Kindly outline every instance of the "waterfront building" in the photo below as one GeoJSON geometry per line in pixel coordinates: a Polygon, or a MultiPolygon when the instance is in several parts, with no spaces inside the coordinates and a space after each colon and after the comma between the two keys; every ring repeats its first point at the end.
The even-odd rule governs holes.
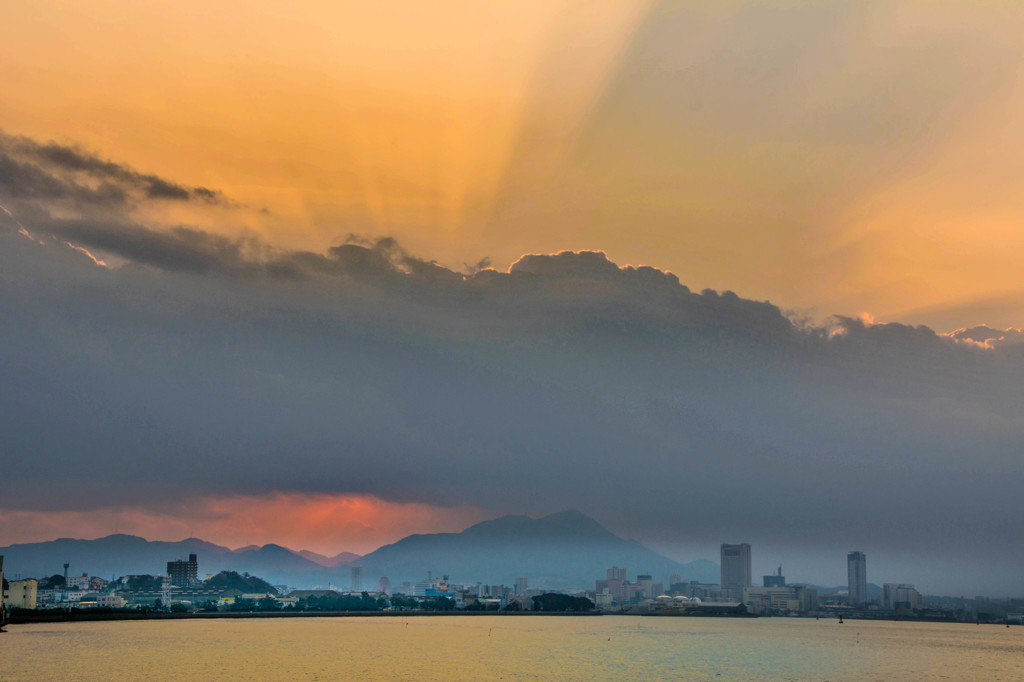
{"type": "Polygon", "coordinates": [[[748,587],[743,590],[743,603],[752,613],[781,612],[803,612],[812,611],[817,608],[817,589],[795,585],[793,586],[763,587],[748,587]]]}
{"type": "Polygon", "coordinates": [[[852,551],[848,553],[848,596],[849,604],[853,606],[861,606],[867,603],[866,555],[862,552],[858,551],[852,551]]]}
{"type": "Polygon", "coordinates": [[[723,594],[721,586],[717,584],[703,584],[696,581],[692,581],[684,583],[675,583],[670,586],[670,590],[673,594],[684,596],[691,598],[698,598],[705,601],[722,601],[726,598],[723,594]]]}
{"type": "Polygon", "coordinates": [[[887,583],[883,585],[882,594],[882,608],[888,610],[916,610],[921,608],[922,602],[921,595],[912,584],[897,584],[887,583]]]}
{"type": "Polygon", "coordinates": [[[35,609],[37,606],[37,588],[38,582],[34,579],[27,579],[23,580],[18,580],[8,581],[8,588],[4,600],[9,607],[28,609],[35,609]]]}
{"type": "Polygon", "coordinates": [[[751,546],[747,543],[740,544],[722,544],[720,550],[721,587],[728,597],[738,599],[742,598],[743,589],[752,585],[751,578],[751,546]]]}

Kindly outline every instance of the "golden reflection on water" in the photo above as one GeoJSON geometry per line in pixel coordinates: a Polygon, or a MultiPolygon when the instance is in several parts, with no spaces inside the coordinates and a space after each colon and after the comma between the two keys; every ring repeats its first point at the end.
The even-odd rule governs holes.
{"type": "Polygon", "coordinates": [[[1024,628],[1003,626],[850,621],[842,625],[833,620],[607,617],[486,617],[409,617],[186,620],[16,625],[0,637],[0,679],[7,680],[494,680],[594,680],[629,679],[662,680],[906,680],[1024,679],[1024,628]]]}

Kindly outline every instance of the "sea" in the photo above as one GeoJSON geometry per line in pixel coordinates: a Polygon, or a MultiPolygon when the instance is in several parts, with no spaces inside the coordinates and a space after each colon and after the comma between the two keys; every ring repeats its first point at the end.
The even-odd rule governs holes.
{"type": "Polygon", "coordinates": [[[753,619],[619,616],[584,617],[502,616],[425,616],[391,617],[290,618],[95,622],[13,625],[0,635],[0,680],[559,680],[1024,680],[1024,626],[990,625],[782,618],[753,619]]]}

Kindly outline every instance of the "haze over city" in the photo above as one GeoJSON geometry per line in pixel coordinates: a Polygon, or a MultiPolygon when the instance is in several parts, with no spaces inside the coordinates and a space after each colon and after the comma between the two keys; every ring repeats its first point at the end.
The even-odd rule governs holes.
{"type": "Polygon", "coordinates": [[[849,550],[867,553],[871,581],[913,582],[922,593],[1020,595],[1024,372],[1024,225],[1023,8],[1014,2],[594,2],[294,4],[181,2],[166,6],[14,1],[0,30],[0,58],[6,64],[0,136],[0,545],[127,532],[160,541],[196,537],[234,547],[271,542],[325,554],[366,553],[412,533],[453,531],[512,512],[533,517],[573,508],[679,562],[718,558],[720,543],[751,543],[756,577],[784,562],[790,581],[845,585],[849,550]]]}

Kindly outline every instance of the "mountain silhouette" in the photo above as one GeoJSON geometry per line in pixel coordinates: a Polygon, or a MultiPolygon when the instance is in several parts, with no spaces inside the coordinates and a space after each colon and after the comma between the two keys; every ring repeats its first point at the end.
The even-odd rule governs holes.
{"type": "Polygon", "coordinates": [[[572,509],[536,519],[519,515],[506,516],[476,524],[459,533],[413,535],[368,554],[358,561],[368,579],[387,576],[396,589],[404,582],[414,582],[424,579],[430,570],[435,575],[449,575],[451,582],[467,584],[483,583],[512,585],[517,577],[527,577],[530,586],[554,589],[593,587],[595,580],[606,577],[606,569],[614,565],[625,567],[631,580],[638,574],[649,574],[667,586],[670,574],[679,574],[683,580],[718,582],[718,565],[705,559],[684,564],[671,560],[634,541],[619,538],[593,519],[572,509]]]}
{"type": "Polygon", "coordinates": [[[38,578],[63,573],[63,563],[69,562],[69,575],[87,574],[108,578],[137,574],[166,574],[167,562],[187,558],[190,553],[197,554],[200,577],[226,570],[256,575],[274,584],[284,584],[301,587],[332,583],[345,587],[349,582],[347,569],[326,567],[279,545],[250,546],[235,550],[195,538],[175,542],[151,541],[136,536],[117,534],[91,540],[64,538],[46,542],[18,544],[0,548],[0,555],[5,555],[6,575],[38,578]]]}
{"type": "Polygon", "coordinates": [[[362,557],[346,552],[330,557],[303,550],[299,552],[274,544],[232,549],[192,537],[178,542],[151,541],[135,536],[119,534],[91,540],[63,538],[51,541],[0,547],[8,577],[42,577],[63,573],[63,562],[70,562],[69,575],[88,574],[109,578],[135,574],[165,574],[167,562],[197,554],[200,576],[226,570],[246,572],[273,583],[304,587],[335,585],[345,590],[351,583],[350,564],[363,567],[363,585],[372,588],[380,577],[387,576],[397,591],[403,582],[422,581],[430,570],[436,575],[449,575],[452,582],[472,585],[476,583],[513,585],[517,577],[526,577],[531,587],[554,589],[587,588],[605,577],[608,566],[625,566],[632,581],[639,574],[649,574],[667,587],[670,575],[677,574],[684,580],[718,582],[718,564],[703,559],[682,564],[659,554],[634,541],[622,539],[585,514],[571,509],[536,519],[523,515],[511,515],[477,523],[461,532],[411,535],[362,557]]]}

